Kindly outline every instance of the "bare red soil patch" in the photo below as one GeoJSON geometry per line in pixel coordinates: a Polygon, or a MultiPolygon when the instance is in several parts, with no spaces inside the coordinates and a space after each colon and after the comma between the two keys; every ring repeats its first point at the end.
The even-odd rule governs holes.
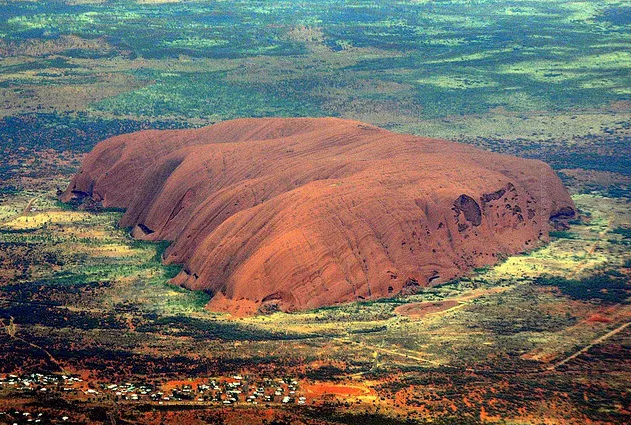
{"type": "Polygon", "coordinates": [[[432,313],[436,313],[447,310],[458,305],[458,301],[450,301],[434,302],[423,302],[407,304],[396,307],[394,311],[398,314],[411,317],[420,318],[432,313]]]}
{"type": "Polygon", "coordinates": [[[587,318],[587,322],[594,323],[611,323],[612,319],[603,315],[599,314],[594,314],[587,318]]]}
{"type": "Polygon", "coordinates": [[[348,397],[351,396],[362,396],[375,395],[376,393],[373,389],[365,387],[359,386],[339,384],[321,383],[314,384],[303,384],[302,388],[308,396],[315,397],[329,395],[348,397]]]}

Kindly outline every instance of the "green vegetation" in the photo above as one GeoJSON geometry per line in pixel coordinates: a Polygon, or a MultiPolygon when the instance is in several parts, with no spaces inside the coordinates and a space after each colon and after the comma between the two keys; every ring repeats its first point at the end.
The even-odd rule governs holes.
{"type": "Polygon", "coordinates": [[[610,273],[603,273],[594,275],[581,279],[567,279],[562,277],[540,276],[535,279],[535,284],[546,286],[556,286],[563,294],[579,300],[598,300],[609,303],[618,303],[627,302],[627,298],[631,295],[631,287],[628,282],[628,278],[624,275],[614,275],[610,273]]]}
{"type": "Polygon", "coordinates": [[[286,333],[280,332],[271,332],[228,322],[203,320],[181,315],[176,316],[160,317],[147,317],[152,319],[144,325],[137,328],[137,332],[161,332],[165,334],[181,337],[190,337],[195,338],[201,341],[209,341],[214,339],[218,339],[228,341],[260,341],[291,340],[311,338],[311,335],[286,333]]]}
{"type": "Polygon", "coordinates": [[[109,112],[116,116],[137,115],[154,118],[165,116],[175,116],[189,118],[202,118],[213,121],[242,117],[283,116],[320,116],[324,114],[318,103],[303,94],[316,84],[308,79],[281,81],[276,85],[264,83],[245,83],[227,80],[227,72],[192,72],[172,74],[157,73],[149,76],[145,71],[142,78],[151,78],[155,83],[136,91],[109,98],[98,103],[93,106],[96,110],[109,112]]]}
{"type": "MultiPolygon", "coordinates": [[[[624,2],[507,1],[477,0],[467,5],[459,1],[340,2],[327,0],[303,3],[290,0],[277,2],[240,0],[229,2],[187,1],[155,4],[130,0],[99,2],[52,0],[25,3],[1,0],[0,35],[0,98],[6,107],[0,111],[0,134],[6,154],[17,147],[86,151],[101,139],[116,134],[148,128],[174,128],[203,125],[238,117],[287,116],[339,116],[365,121],[397,131],[451,138],[488,149],[544,160],[558,170],[584,169],[614,174],[612,182],[597,189],[604,195],[629,198],[631,183],[630,134],[631,128],[630,87],[629,22],[615,17],[613,11],[626,10],[624,2]]],[[[0,171],[5,181],[29,172],[6,164],[0,171]]],[[[594,193],[596,186],[573,178],[577,193],[594,193]]]]}
{"type": "MultiPolygon", "coordinates": [[[[590,345],[628,322],[631,290],[628,284],[631,182],[631,18],[629,1],[497,0],[394,1],[264,0],[154,2],[135,0],[0,0],[0,223],[0,320],[17,338],[0,337],[0,372],[59,370],[46,351],[65,366],[103,380],[178,379],[244,372],[363,386],[375,393],[362,399],[324,398],[329,410],[306,407],[298,413],[333,423],[403,423],[476,424],[497,416],[521,424],[536,418],[549,423],[628,422],[630,326],[599,344],[590,345]],[[478,268],[469,276],[412,294],[293,313],[234,318],[205,310],[210,294],[186,290],[168,283],[182,268],[160,263],[168,244],[136,241],[116,225],[123,212],[99,208],[85,212],[59,202],[51,195],[67,186],[68,177],[78,169],[80,156],[106,137],[139,130],[195,127],[230,118],[264,116],[337,116],[361,120],[396,131],[448,138],[498,152],[543,160],[558,170],[585,219],[571,221],[569,230],[551,232],[551,243],[492,267],[478,268]],[[554,364],[586,347],[587,351],[563,364],[561,372],[554,364]]],[[[48,407],[61,402],[38,395],[36,402],[48,407]]],[[[194,411],[188,406],[163,406],[164,411],[194,411]]],[[[120,423],[142,422],[139,415],[120,417],[120,423]]],[[[220,423],[209,415],[204,423],[220,423]]]]}
{"type": "Polygon", "coordinates": [[[180,128],[185,124],[170,122],[154,122],[125,119],[113,119],[97,117],[92,117],[85,113],[77,114],[39,113],[0,118],[0,133],[4,138],[1,149],[9,151],[20,148],[45,150],[46,149],[53,149],[61,151],[87,152],[98,142],[113,135],[132,132],[152,128],[180,128]]]}
{"type": "Polygon", "coordinates": [[[177,2],[162,4],[145,4],[133,1],[99,2],[41,1],[35,3],[3,1],[0,28],[5,40],[0,45],[9,58],[0,61],[1,83],[7,89],[34,84],[100,86],[104,78],[120,89],[83,104],[80,110],[117,116],[200,119],[206,122],[242,116],[295,115],[368,115],[377,118],[393,106],[399,110],[389,112],[403,124],[420,119],[437,119],[453,115],[483,114],[499,106],[515,112],[573,110],[606,106],[611,102],[630,99],[629,85],[628,22],[614,17],[614,10],[627,10],[606,2],[522,1],[479,0],[466,7],[460,1],[430,2],[406,1],[383,3],[366,0],[351,3],[323,0],[305,3],[290,1],[177,2]]]}
{"type": "Polygon", "coordinates": [[[631,239],[631,228],[627,227],[617,227],[611,232],[615,234],[621,235],[623,239],[631,239]]]}
{"type": "MultiPolygon", "coordinates": [[[[626,322],[631,292],[620,264],[629,265],[628,249],[612,241],[625,235],[626,224],[609,229],[614,215],[618,223],[628,223],[629,212],[626,201],[581,194],[573,198],[587,219],[574,221],[568,233],[559,232],[549,244],[523,255],[510,257],[497,266],[478,269],[469,276],[431,288],[421,288],[414,294],[379,300],[369,300],[307,311],[235,318],[205,310],[209,294],[182,289],[167,282],[180,268],[160,264],[169,242],[154,243],[130,239],[126,230],[115,227],[122,213],[110,211],[84,211],[62,205],[48,193],[22,192],[4,199],[0,241],[0,318],[5,324],[12,319],[22,339],[0,339],[1,353],[16,353],[2,358],[0,372],[56,370],[60,368],[23,340],[44,348],[59,362],[76,370],[88,370],[100,379],[111,380],[113,375],[126,382],[141,379],[177,379],[224,374],[293,375],[302,381],[338,385],[364,385],[388,403],[374,402],[379,409],[354,411],[353,406],[372,407],[372,401],[341,402],[323,398],[332,409],[327,419],[333,423],[387,422],[406,411],[416,423],[426,423],[415,409],[421,407],[447,423],[460,423],[470,416],[454,414],[451,403],[462,413],[483,408],[508,418],[534,388],[543,395],[541,400],[558,399],[557,387],[573,397],[572,406],[594,420],[603,414],[594,408],[593,396],[606,395],[597,405],[610,408],[609,420],[614,423],[623,415],[615,407],[622,404],[626,374],[616,379],[605,373],[586,389],[582,383],[586,373],[578,360],[566,363],[573,371],[572,379],[559,372],[545,372],[549,366],[626,322]],[[34,211],[24,212],[24,205],[32,201],[34,211]],[[477,396],[464,402],[463,391],[477,396]],[[546,380],[536,379],[541,373],[548,373],[546,380]],[[509,381],[510,393],[501,390],[509,381]],[[611,239],[598,236],[610,232],[611,239]],[[498,393],[511,395],[498,399],[498,393]]],[[[618,348],[600,352],[595,362],[607,370],[617,371],[614,360],[625,356],[628,337],[622,334],[618,348]]],[[[527,411],[541,412],[540,397],[528,398],[527,411]]]]}
{"type": "Polygon", "coordinates": [[[573,232],[565,231],[550,231],[549,235],[550,235],[551,238],[555,238],[572,239],[576,238],[577,235],[572,233],[573,232]]]}

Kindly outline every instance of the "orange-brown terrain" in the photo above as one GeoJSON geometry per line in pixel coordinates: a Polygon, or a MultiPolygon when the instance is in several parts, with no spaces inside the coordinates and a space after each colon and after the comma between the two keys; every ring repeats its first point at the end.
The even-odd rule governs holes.
{"type": "Polygon", "coordinates": [[[305,309],[361,299],[372,299],[411,291],[420,286],[445,282],[476,267],[496,263],[502,256],[523,251],[547,239],[551,220],[573,216],[575,207],[557,175],[543,162],[487,152],[467,145],[395,133],[357,122],[333,118],[238,119],[192,130],[147,131],[114,137],[98,144],[84,160],[81,171],[74,177],[61,199],[89,198],[106,206],[127,209],[119,225],[130,228],[137,239],[174,241],[164,255],[165,262],[184,264],[174,282],[192,289],[203,289],[214,295],[208,307],[241,315],[260,311],[305,309]]]}

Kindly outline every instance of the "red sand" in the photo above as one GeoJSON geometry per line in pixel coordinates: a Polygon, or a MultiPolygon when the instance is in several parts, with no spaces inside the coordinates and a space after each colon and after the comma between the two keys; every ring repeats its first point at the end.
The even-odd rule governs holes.
{"type": "Polygon", "coordinates": [[[345,385],[327,384],[320,383],[316,384],[302,384],[302,390],[313,397],[314,396],[330,395],[347,396],[358,396],[373,395],[376,393],[373,389],[362,387],[345,385]]]}

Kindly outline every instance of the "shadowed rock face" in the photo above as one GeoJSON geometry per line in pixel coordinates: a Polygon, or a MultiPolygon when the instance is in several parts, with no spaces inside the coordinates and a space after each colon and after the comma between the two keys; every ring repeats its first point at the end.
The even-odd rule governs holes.
{"type": "Polygon", "coordinates": [[[565,188],[551,168],[542,162],[485,152],[467,145],[394,133],[361,123],[325,117],[321,119],[241,119],[193,130],[147,131],[115,137],[96,145],[61,198],[66,201],[74,197],[89,197],[105,206],[127,209],[119,225],[132,228],[134,238],[173,241],[163,259],[168,263],[181,263],[185,267],[173,281],[192,289],[205,289],[214,295],[209,308],[242,314],[279,309],[305,309],[360,299],[374,299],[453,279],[473,268],[494,263],[503,255],[522,251],[548,238],[549,220],[573,216],[575,208],[565,188]]]}

